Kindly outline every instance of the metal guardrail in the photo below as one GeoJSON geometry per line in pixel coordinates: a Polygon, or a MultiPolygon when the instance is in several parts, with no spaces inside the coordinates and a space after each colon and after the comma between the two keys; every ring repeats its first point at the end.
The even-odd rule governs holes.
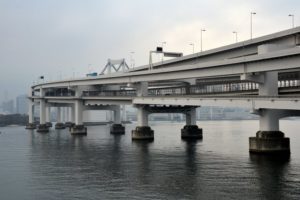
{"type": "MultiPolygon", "coordinates": [[[[162,88],[152,89],[148,89],[148,96],[172,96],[195,95],[223,95],[227,94],[232,95],[234,94],[239,95],[243,95],[243,96],[251,94],[257,94],[259,85],[257,83],[247,82],[241,82],[239,83],[217,84],[211,85],[213,84],[205,85],[197,85],[174,87],[162,88]]],[[[136,90],[104,90],[102,91],[83,91],[82,96],[85,97],[133,97],[137,96],[136,90]]],[[[295,80],[293,81],[279,81],[278,84],[279,92],[283,93],[289,89],[299,89],[300,94],[300,80],[295,80]]],[[[68,91],[61,91],[50,91],[46,92],[45,96],[50,97],[75,97],[75,92],[70,90],[68,91]]]]}
{"type": "Polygon", "coordinates": [[[84,91],[83,94],[84,97],[95,96],[130,96],[128,97],[132,96],[136,96],[136,91],[134,90],[111,90],[109,91],[84,91]]]}

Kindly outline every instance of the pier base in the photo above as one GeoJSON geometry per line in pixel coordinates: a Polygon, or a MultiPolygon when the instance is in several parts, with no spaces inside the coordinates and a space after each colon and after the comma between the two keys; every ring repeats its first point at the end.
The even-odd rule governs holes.
{"type": "Polygon", "coordinates": [[[37,131],[37,132],[42,133],[48,133],[49,131],[49,127],[45,124],[40,124],[39,126],[38,124],[37,131]]]}
{"type": "Polygon", "coordinates": [[[256,137],[250,137],[249,140],[249,153],[266,154],[290,154],[290,142],[289,138],[285,138],[283,132],[279,131],[259,131],[256,133],[256,137]]]}
{"type": "Polygon", "coordinates": [[[135,130],[132,130],[132,140],[154,140],[154,131],[148,126],[137,126],[135,130]]]}
{"type": "Polygon", "coordinates": [[[68,127],[69,128],[75,125],[75,123],[71,122],[65,122],[65,127],[68,127]]]}
{"type": "Polygon", "coordinates": [[[51,122],[46,122],[46,126],[49,128],[51,128],[53,126],[51,122]]]}
{"type": "Polygon", "coordinates": [[[185,125],[183,129],[181,129],[181,138],[184,139],[188,140],[201,139],[203,138],[202,134],[202,130],[200,127],[199,129],[197,125],[185,125]]]}
{"type": "Polygon", "coordinates": [[[32,123],[28,123],[25,128],[25,129],[32,130],[36,129],[36,124],[32,123]]]}
{"type": "Polygon", "coordinates": [[[55,126],[56,131],[57,130],[61,129],[65,129],[66,127],[64,123],[56,123],[55,126]]]}
{"type": "Polygon", "coordinates": [[[87,135],[87,128],[83,125],[73,125],[75,126],[70,127],[70,133],[73,135],[87,135]]]}
{"type": "Polygon", "coordinates": [[[110,133],[113,134],[125,134],[125,127],[121,124],[114,124],[111,126],[110,133]]]}

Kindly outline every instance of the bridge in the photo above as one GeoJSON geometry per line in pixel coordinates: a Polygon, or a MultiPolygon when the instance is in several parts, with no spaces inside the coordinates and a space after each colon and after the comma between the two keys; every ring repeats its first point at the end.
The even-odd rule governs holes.
{"type": "Polygon", "coordinates": [[[84,110],[111,110],[114,114],[114,121],[111,127],[111,134],[125,134],[125,128],[121,123],[121,105],[132,105],[137,108],[137,126],[132,132],[132,140],[154,140],[154,132],[148,124],[148,115],[152,113],[182,113],[186,115],[186,124],[181,130],[181,138],[186,139],[202,139],[203,135],[202,129],[196,125],[196,108],[202,106],[240,107],[249,108],[251,112],[259,116],[260,127],[255,136],[249,139],[249,152],[254,153],[267,153],[290,154],[290,141],[279,128],[279,119],[292,116],[300,116],[300,27],[291,29],[214,49],[143,66],[107,74],[99,74],[98,76],[48,82],[31,86],[29,97],[30,101],[29,118],[29,123],[25,128],[30,129],[37,128],[37,132],[48,132],[51,125],[49,119],[50,107],[56,107],[58,112],[55,128],[60,129],[69,126],[71,134],[76,135],[87,134],[87,128],[83,125],[82,114],[84,110]],[[63,124],[60,115],[62,107],[69,107],[72,118],[69,123],[63,124]],[[33,113],[36,106],[40,106],[40,122],[38,126],[34,123],[33,113]]]}

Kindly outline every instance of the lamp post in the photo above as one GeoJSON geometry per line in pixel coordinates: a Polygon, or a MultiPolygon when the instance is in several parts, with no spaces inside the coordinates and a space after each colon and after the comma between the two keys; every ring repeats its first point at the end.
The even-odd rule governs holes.
{"type": "Polygon", "coordinates": [[[134,68],[134,63],[133,54],[136,53],[132,51],[131,53],[130,51],[130,62],[131,68],[134,68]]]}
{"type": "Polygon", "coordinates": [[[194,43],[190,43],[190,44],[193,48],[193,55],[194,53],[194,43]]]}
{"type": "Polygon", "coordinates": [[[250,15],[250,39],[252,39],[253,32],[253,28],[252,25],[253,27],[252,23],[252,19],[253,15],[256,15],[256,12],[251,12],[250,15]]]}
{"type": "Polygon", "coordinates": [[[231,32],[235,35],[235,41],[237,44],[238,40],[237,31],[235,31],[231,32]]]}
{"type": "Polygon", "coordinates": [[[91,68],[91,64],[88,64],[88,72],[91,73],[92,72],[91,68]]]}
{"type": "Polygon", "coordinates": [[[288,16],[292,18],[292,28],[294,28],[294,14],[289,14],[288,16]]]}
{"type": "Polygon", "coordinates": [[[203,32],[207,31],[205,29],[201,29],[200,36],[200,40],[201,44],[200,42],[201,49],[201,53],[203,49],[203,42],[202,38],[203,36],[203,32]]]}
{"type": "MultiPolygon", "coordinates": [[[[163,49],[165,44],[166,45],[167,44],[165,40],[164,43],[163,41],[161,46],[163,49]]],[[[164,55],[162,53],[162,63],[164,59],[164,55]]]]}

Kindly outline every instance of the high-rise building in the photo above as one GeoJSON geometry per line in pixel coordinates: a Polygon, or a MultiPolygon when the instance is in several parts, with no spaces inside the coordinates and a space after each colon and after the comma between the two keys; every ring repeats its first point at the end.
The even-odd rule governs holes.
{"type": "Polygon", "coordinates": [[[19,95],[18,97],[17,95],[16,102],[16,113],[21,114],[27,114],[28,112],[28,100],[26,95],[19,95]]]}
{"type": "Polygon", "coordinates": [[[8,100],[10,101],[6,101],[2,103],[2,109],[5,114],[10,114],[14,113],[14,101],[12,100],[8,100]]]}

